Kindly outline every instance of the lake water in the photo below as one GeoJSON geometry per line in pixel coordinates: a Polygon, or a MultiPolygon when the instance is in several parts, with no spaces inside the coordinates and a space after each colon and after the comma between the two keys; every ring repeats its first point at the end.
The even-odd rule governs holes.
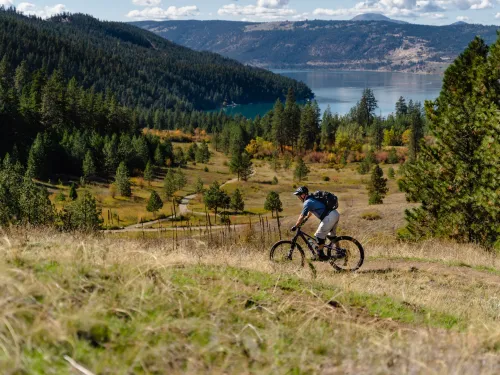
{"type": "MultiPolygon", "coordinates": [[[[360,99],[363,89],[368,88],[372,89],[378,102],[379,107],[375,113],[386,116],[394,111],[396,101],[402,96],[409,100],[424,102],[425,100],[437,98],[442,86],[442,75],[427,75],[393,72],[341,71],[316,71],[272,70],[276,73],[305,82],[311,88],[322,111],[330,105],[333,113],[346,114],[360,99]]],[[[257,104],[240,105],[236,107],[224,109],[229,114],[241,114],[246,117],[253,118],[259,114],[263,115],[273,108],[274,103],[261,103],[257,104]]]]}

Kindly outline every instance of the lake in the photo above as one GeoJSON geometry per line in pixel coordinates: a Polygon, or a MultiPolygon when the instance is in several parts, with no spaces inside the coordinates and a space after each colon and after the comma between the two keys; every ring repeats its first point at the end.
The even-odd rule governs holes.
{"type": "MultiPolygon", "coordinates": [[[[346,114],[360,99],[363,89],[368,88],[372,89],[378,102],[379,107],[375,113],[386,116],[394,111],[396,101],[402,96],[409,100],[424,102],[429,99],[434,99],[438,96],[442,86],[442,76],[392,72],[348,71],[325,71],[321,70],[311,71],[283,70],[273,70],[273,72],[304,82],[311,88],[322,111],[330,105],[333,113],[346,114]]],[[[273,108],[274,103],[259,103],[238,106],[224,109],[229,114],[241,114],[246,117],[253,118],[259,114],[263,115],[273,108]]]]}

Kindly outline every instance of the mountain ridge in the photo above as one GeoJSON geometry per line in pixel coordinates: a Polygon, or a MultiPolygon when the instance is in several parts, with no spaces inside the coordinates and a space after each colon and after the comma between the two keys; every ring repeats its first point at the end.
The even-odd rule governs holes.
{"type": "Polygon", "coordinates": [[[401,24],[385,21],[331,21],[315,20],[260,23],[237,21],[212,21],[140,21],[132,24],[153,32],[176,43],[198,50],[212,51],[237,60],[243,63],[266,68],[299,69],[334,69],[357,70],[403,71],[419,73],[442,73],[449,63],[454,60],[476,35],[481,35],[489,45],[496,40],[497,27],[472,24],[440,26],[433,26],[410,24],[401,24]]]}

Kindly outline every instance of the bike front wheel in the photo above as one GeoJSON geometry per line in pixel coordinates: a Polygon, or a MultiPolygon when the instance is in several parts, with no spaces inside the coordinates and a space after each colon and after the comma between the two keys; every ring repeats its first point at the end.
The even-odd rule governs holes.
{"type": "Polygon", "coordinates": [[[349,236],[334,237],[328,247],[328,256],[331,257],[330,263],[335,270],[342,272],[353,272],[359,269],[362,265],[364,261],[364,250],[361,244],[355,239],[349,236]]]}
{"type": "Polygon", "coordinates": [[[305,266],[305,255],[301,247],[296,243],[289,241],[283,240],[285,241],[280,241],[273,245],[270,252],[270,259],[273,263],[273,266],[281,271],[294,271],[305,266]]]}

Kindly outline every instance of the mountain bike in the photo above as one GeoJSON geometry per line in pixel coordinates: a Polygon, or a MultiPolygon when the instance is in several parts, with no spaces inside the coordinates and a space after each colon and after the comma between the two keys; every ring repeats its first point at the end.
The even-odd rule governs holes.
{"type": "MultiPolygon", "coordinates": [[[[329,241],[324,247],[325,254],[329,259],[323,262],[329,263],[336,271],[343,272],[353,272],[359,269],[362,265],[364,261],[364,251],[362,245],[355,239],[349,236],[327,236],[329,241]]],[[[317,242],[314,237],[302,231],[302,227],[307,221],[306,219],[301,225],[297,227],[297,231],[292,240],[285,240],[279,241],[272,246],[270,253],[270,258],[276,266],[287,268],[300,268],[305,266],[305,253],[298,241],[299,239],[303,240],[313,257],[316,257],[315,247],[317,246],[317,242]]]]}

